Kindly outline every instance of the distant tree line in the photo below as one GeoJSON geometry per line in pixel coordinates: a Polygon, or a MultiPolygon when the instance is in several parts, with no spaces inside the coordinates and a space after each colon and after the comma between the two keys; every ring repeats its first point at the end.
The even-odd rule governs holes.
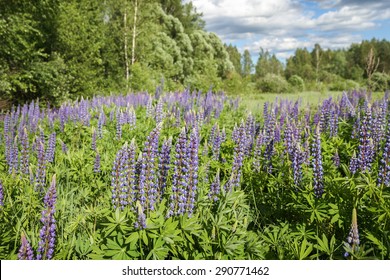
{"type": "Polygon", "coordinates": [[[317,90],[330,89],[338,90],[361,86],[366,86],[374,90],[382,90],[389,86],[390,56],[390,44],[386,41],[373,40],[351,45],[348,49],[326,51],[316,44],[311,52],[306,49],[297,49],[294,55],[283,65],[272,53],[260,48],[258,62],[254,64],[247,49],[241,54],[235,46],[223,44],[218,36],[205,30],[205,23],[191,2],[184,3],[179,0],[0,0],[0,101],[7,100],[15,104],[36,99],[55,105],[65,100],[113,92],[152,91],[163,82],[164,90],[180,90],[187,87],[202,90],[224,90],[231,94],[254,92],[284,92],[313,89],[317,90]]]}
{"type": "Polygon", "coordinates": [[[382,40],[373,39],[363,41],[360,43],[353,43],[349,48],[333,50],[329,49],[325,50],[317,43],[310,52],[307,48],[298,48],[292,56],[286,60],[286,65],[284,65],[272,54],[266,50],[260,49],[257,63],[254,65],[247,50],[241,55],[237,48],[231,45],[225,45],[235,69],[242,79],[246,79],[250,75],[250,80],[254,89],[264,92],[283,92],[309,90],[345,90],[363,87],[369,90],[380,91],[384,91],[390,87],[390,42],[386,40],[382,40]]]}

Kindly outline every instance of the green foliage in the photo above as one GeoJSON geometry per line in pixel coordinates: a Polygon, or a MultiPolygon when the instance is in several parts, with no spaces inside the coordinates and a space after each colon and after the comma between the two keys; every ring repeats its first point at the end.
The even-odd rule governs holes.
{"type": "Polygon", "coordinates": [[[290,88],[288,82],[282,76],[273,74],[267,74],[262,78],[261,78],[257,81],[256,85],[259,90],[264,93],[280,93],[289,92],[290,88]]]}
{"type": "Polygon", "coordinates": [[[390,75],[388,74],[376,72],[373,74],[371,78],[371,84],[370,88],[374,91],[379,91],[383,92],[389,89],[390,87],[390,75]]]}
{"type": "Polygon", "coordinates": [[[292,75],[288,80],[288,82],[291,86],[293,91],[300,92],[304,91],[305,87],[305,84],[303,80],[300,76],[296,75],[292,75]]]}

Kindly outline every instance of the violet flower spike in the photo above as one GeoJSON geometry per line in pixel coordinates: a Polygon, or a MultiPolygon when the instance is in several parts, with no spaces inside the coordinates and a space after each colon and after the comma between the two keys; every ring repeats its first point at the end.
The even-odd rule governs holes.
{"type": "Polygon", "coordinates": [[[54,252],[55,243],[56,235],[56,221],[54,217],[55,211],[55,207],[57,195],[56,190],[56,175],[53,175],[52,181],[50,186],[44,198],[44,202],[45,208],[42,212],[42,216],[41,221],[43,225],[40,231],[40,240],[38,244],[37,255],[37,260],[49,260],[53,258],[54,252]]]}
{"type": "Polygon", "coordinates": [[[22,234],[21,239],[21,246],[18,252],[18,259],[21,260],[34,260],[34,254],[32,248],[30,244],[26,238],[24,234],[22,234]]]}
{"type": "Polygon", "coordinates": [[[313,157],[312,161],[314,181],[314,192],[317,198],[320,198],[324,192],[323,177],[322,155],[321,150],[321,141],[319,128],[318,124],[316,128],[314,143],[312,145],[312,153],[313,157]]]}

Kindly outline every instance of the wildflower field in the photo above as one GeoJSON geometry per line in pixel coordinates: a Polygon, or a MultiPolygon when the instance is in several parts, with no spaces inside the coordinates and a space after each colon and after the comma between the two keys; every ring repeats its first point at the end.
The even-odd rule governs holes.
{"type": "Polygon", "coordinates": [[[372,98],[370,93],[355,91],[345,92],[338,97],[330,97],[311,107],[301,101],[293,101],[281,98],[265,103],[261,110],[251,113],[236,99],[220,93],[180,92],[164,94],[159,87],[154,94],[143,93],[101,97],[64,103],[58,108],[44,108],[37,102],[15,107],[0,117],[0,259],[237,259],[390,259],[390,153],[389,98],[387,92],[379,98],[372,98]]]}

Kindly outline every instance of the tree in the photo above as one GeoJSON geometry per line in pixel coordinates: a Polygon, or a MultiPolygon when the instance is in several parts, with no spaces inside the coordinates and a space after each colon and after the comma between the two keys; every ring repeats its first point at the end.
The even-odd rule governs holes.
{"type": "Polygon", "coordinates": [[[242,73],[241,55],[239,52],[236,46],[230,45],[232,44],[227,45],[225,44],[224,46],[226,50],[229,55],[229,59],[230,59],[233,65],[236,72],[236,74],[237,72],[240,76],[242,73]]]}
{"type": "Polygon", "coordinates": [[[246,49],[245,50],[242,59],[242,75],[245,77],[249,76],[251,74],[253,67],[253,62],[251,58],[250,52],[246,49]]]}

